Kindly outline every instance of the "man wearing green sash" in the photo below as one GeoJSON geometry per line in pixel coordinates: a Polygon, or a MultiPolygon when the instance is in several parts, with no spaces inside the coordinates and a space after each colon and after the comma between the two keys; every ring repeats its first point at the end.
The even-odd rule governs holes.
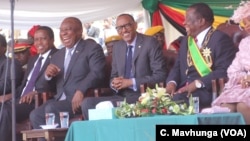
{"type": "Polygon", "coordinates": [[[173,94],[173,100],[182,100],[188,103],[188,97],[192,94],[193,97],[199,97],[200,110],[205,107],[210,107],[212,100],[212,93],[211,80],[218,78],[227,78],[227,68],[231,63],[235,56],[236,50],[232,41],[227,35],[219,31],[215,30],[212,26],[214,19],[213,11],[211,9],[207,4],[203,3],[197,3],[192,5],[187,9],[184,24],[187,34],[181,42],[178,56],[174,66],[167,78],[166,83],[166,88],[167,92],[173,94]]]}

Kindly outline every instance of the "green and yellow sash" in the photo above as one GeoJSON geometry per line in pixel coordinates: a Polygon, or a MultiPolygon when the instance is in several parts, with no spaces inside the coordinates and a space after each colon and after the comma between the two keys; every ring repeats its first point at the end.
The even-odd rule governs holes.
{"type": "Polygon", "coordinates": [[[211,68],[208,66],[203,57],[201,54],[201,53],[198,47],[197,46],[196,42],[193,40],[195,39],[189,36],[188,39],[188,46],[191,58],[192,58],[193,63],[195,67],[198,72],[202,77],[207,75],[211,72],[212,72],[211,68]]]}

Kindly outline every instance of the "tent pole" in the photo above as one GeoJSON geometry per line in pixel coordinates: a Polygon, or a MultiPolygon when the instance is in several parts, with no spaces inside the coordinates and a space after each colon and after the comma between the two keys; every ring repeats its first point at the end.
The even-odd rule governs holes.
{"type": "Polygon", "coordinates": [[[14,52],[14,15],[13,17],[14,13],[14,10],[15,0],[10,0],[11,8],[11,49],[12,47],[11,52],[11,57],[12,55],[11,62],[11,86],[12,92],[11,90],[12,94],[12,141],[16,141],[16,117],[15,100],[16,100],[15,95],[16,91],[15,93],[15,73],[14,52]]]}

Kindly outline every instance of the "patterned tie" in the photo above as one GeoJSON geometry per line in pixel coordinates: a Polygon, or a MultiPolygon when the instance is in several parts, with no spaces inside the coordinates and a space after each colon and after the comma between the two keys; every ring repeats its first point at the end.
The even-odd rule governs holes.
{"type": "Polygon", "coordinates": [[[41,66],[43,57],[40,57],[37,62],[35,67],[34,68],[29,81],[28,80],[28,84],[26,86],[24,91],[23,92],[22,96],[26,95],[27,94],[32,91],[33,91],[35,84],[37,78],[40,71],[41,66]]]}
{"type": "Polygon", "coordinates": [[[72,56],[72,53],[71,53],[73,49],[74,48],[67,49],[67,52],[68,50],[67,55],[65,59],[64,66],[64,71],[65,69],[64,73],[64,77],[65,77],[67,72],[68,66],[72,56]]]}
{"type": "Polygon", "coordinates": [[[127,50],[128,53],[126,61],[125,70],[125,78],[130,78],[131,76],[132,62],[132,50],[133,46],[129,45],[127,49],[128,51],[127,50]]]}

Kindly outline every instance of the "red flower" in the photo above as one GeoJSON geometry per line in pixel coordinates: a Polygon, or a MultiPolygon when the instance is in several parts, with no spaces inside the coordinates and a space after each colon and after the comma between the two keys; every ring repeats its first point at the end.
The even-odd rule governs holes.
{"type": "Polygon", "coordinates": [[[153,108],[152,111],[153,114],[156,114],[157,110],[156,108],[153,108]]]}
{"type": "Polygon", "coordinates": [[[163,114],[167,114],[167,109],[166,108],[162,108],[161,110],[163,114]]]}
{"type": "Polygon", "coordinates": [[[150,111],[147,109],[141,109],[141,113],[148,113],[150,111]]]}

